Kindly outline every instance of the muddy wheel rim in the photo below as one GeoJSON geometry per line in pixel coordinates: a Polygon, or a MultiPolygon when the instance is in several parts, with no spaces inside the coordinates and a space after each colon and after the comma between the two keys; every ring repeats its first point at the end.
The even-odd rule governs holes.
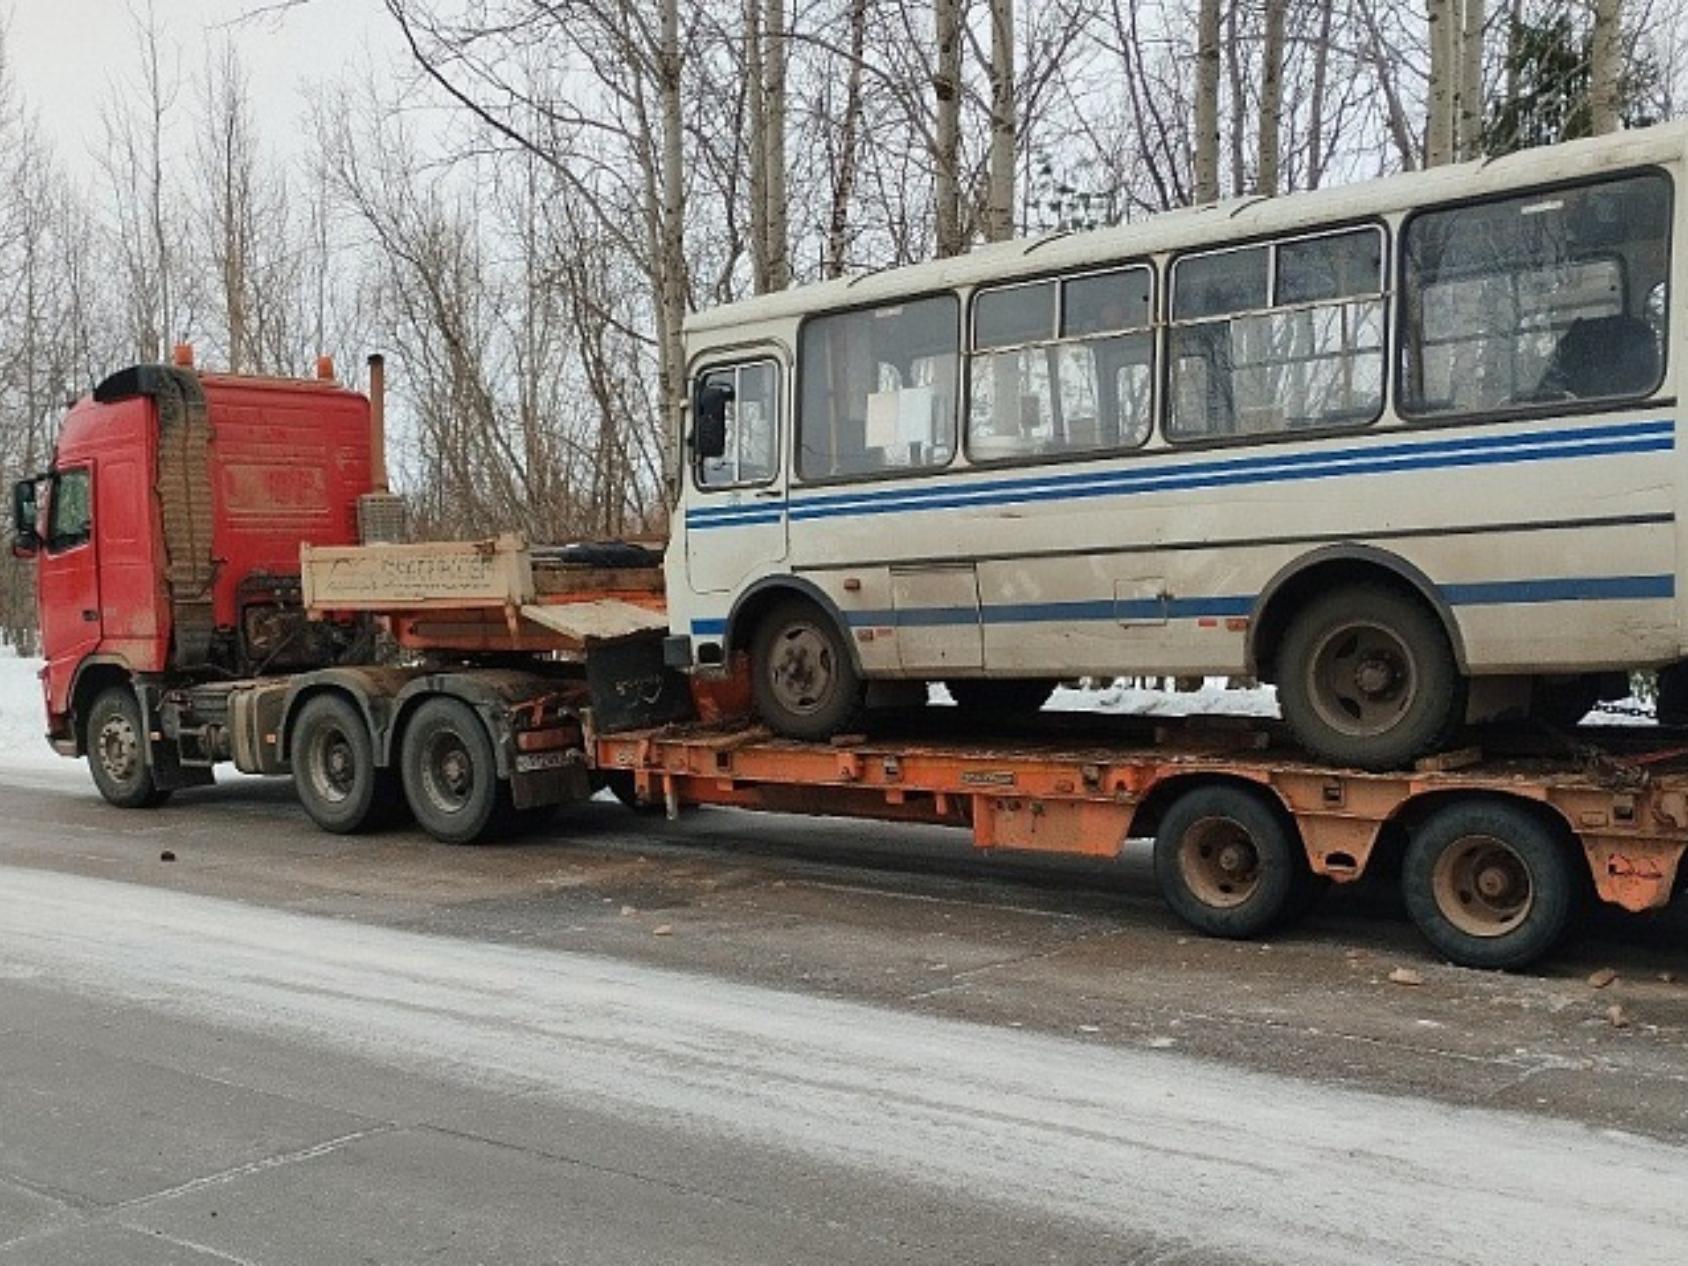
{"type": "Polygon", "coordinates": [[[1497,837],[1479,834],[1462,837],[1443,850],[1432,868],[1431,882],[1435,901],[1442,915],[1461,932],[1479,938],[1495,938],[1512,932],[1527,919],[1534,904],[1533,884],[1527,863],[1511,845],[1497,837]]]}
{"type": "Polygon", "coordinates": [[[141,750],[137,728],[127,716],[115,715],[108,718],[100,728],[97,746],[98,757],[104,770],[114,782],[125,783],[133,779],[139,769],[141,750]]]}
{"type": "Polygon", "coordinates": [[[1258,889],[1261,878],[1260,856],[1252,835],[1241,823],[1224,816],[1199,819],[1184,834],[1179,843],[1177,858],[1180,873],[1186,887],[1203,905],[1218,909],[1234,908],[1247,902],[1258,889]]]}
{"type": "Polygon", "coordinates": [[[839,670],[831,640],[815,625],[800,622],[786,626],[775,639],[769,665],[770,684],[776,701],[788,713],[808,716],[825,706],[836,685],[839,670]]]}
{"type": "Polygon", "coordinates": [[[430,802],[439,810],[448,814],[460,812],[468,805],[475,791],[475,773],[473,759],[461,737],[452,731],[442,731],[432,736],[425,745],[422,778],[424,791],[430,802]]]}
{"type": "Polygon", "coordinates": [[[1309,697],[1319,718],[1334,730],[1353,737],[1368,737],[1385,734],[1397,725],[1413,704],[1418,694],[1419,670],[1411,648],[1393,629],[1363,618],[1342,623],[1325,634],[1316,645],[1306,668],[1309,697]]]}
{"type": "Polygon", "coordinates": [[[308,764],[312,789],[321,800],[336,804],[345,802],[353,793],[357,776],[356,754],[346,733],[335,725],[319,730],[313,738],[308,764]]]}

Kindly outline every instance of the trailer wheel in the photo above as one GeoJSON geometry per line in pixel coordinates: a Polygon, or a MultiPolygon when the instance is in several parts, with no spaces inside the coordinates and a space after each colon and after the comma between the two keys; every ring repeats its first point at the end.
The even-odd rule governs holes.
{"type": "Polygon", "coordinates": [[[319,828],[339,835],[359,832],[390,816],[390,803],[397,791],[376,767],[372,737],[361,711],[339,694],[322,694],[306,700],[296,722],[290,746],[295,792],[308,815],[319,828]]]}
{"type": "Polygon", "coordinates": [[[1305,910],[1317,892],[1316,877],[1308,870],[1304,850],[1284,818],[1258,794],[1237,786],[1209,785],[1187,792],[1166,810],[1154,843],[1154,872],[1162,896],[1175,913],[1204,934],[1240,940],[1257,935],[1305,910]]]}
{"type": "Polygon", "coordinates": [[[138,700],[132,688],[124,685],[109,687],[96,696],[89,713],[86,730],[86,746],[90,772],[99,791],[108,802],[120,808],[154,808],[164,803],[172,793],[157,786],[148,757],[148,742],[138,700]]]}
{"type": "Polygon", "coordinates": [[[1426,818],[1410,840],[1402,871],[1403,899],[1417,927],[1439,953],[1460,966],[1505,970],[1524,967],[1550,950],[1567,930],[1578,898],[1578,878],[1566,839],[1529,811],[1501,800],[1474,797],[1445,805],[1426,818]]]}
{"type": "Polygon", "coordinates": [[[509,822],[509,790],[498,778],[493,743],[481,719],[468,705],[454,698],[436,697],[423,702],[405,729],[400,764],[406,797],[419,825],[437,841],[455,844],[476,843],[509,822]]]}

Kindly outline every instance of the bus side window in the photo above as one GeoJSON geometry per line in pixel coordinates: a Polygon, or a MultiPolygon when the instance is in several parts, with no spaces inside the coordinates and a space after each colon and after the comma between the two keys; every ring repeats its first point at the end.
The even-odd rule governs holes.
{"type": "Polygon", "coordinates": [[[1153,273],[1145,265],[981,290],[974,298],[969,381],[967,449],[974,463],[1081,454],[1135,447],[1147,440],[1151,424],[1153,337],[1151,330],[1153,273]]]}
{"type": "Polygon", "coordinates": [[[1521,406],[1646,396],[1658,388],[1664,369],[1671,213],[1671,182],[1661,173],[1643,173],[1576,187],[1528,193],[1414,215],[1402,235],[1405,260],[1401,349],[1401,412],[1410,416],[1480,414],[1521,406]]]}
{"type": "Polygon", "coordinates": [[[1168,341],[1173,369],[1167,429],[1169,439],[1187,441],[1367,424],[1380,414],[1383,400],[1383,233],[1372,225],[1179,258],[1174,264],[1172,326],[1168,341]]]}
{"type": "Polygon", "coordinates": [[[954,455],[959,343],[958,300],[945,295],[863,310],[826,314],[806,321],[799,335],[800,388],[797,461],[799,476],[811,480],[942,468],[954,455]]]}

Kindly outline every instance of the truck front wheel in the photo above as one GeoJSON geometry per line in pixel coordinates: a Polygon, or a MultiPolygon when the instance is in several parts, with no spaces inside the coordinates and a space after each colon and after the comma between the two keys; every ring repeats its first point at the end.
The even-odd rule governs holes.
{"type": "Polygon", "coordinates": [[[390,798],[395,790],[384,786],[375,764],[372,736],[362,714],[347,698],[336,694],[322,694],[306,700],[295,727],[291,745],[294,786],[300,802],[317,827],[334,834],[351,834],[373,825],[382,811],[381,792],[390,798]]]}
{"type": "Polygon", "coordinates": [[[91,774],[104,799],[120,808],[153,808],[168,800],[170,792],[157,786],[148,757],[148,742],[138,699],[132,689],[127,685],[108,687],[95,698],[87,721],[86,746],[91,774]]]}
{"type": "Polygon", "coordinates": [[[404,731],[400,763],[405,793],[418,824],[438,841],[455,844],[476,843],[508,820],[509,789],[498,777],[495,752],[488,730],[474,710],[460,700],[441,696],[423,702],[404,731]]]}

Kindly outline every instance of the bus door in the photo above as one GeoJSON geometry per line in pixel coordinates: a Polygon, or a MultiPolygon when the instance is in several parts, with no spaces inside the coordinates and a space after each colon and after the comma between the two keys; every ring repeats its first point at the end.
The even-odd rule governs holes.
{"type": "Polygon", "coordinates": [[[695,380],[694,411],[697,394],[724,389],[729,393],[725,416],[726,441],[721,455],[691,461],[685,518],[687,577],[692,591],[699,593],[728,592],[775,569],[787,556],[787,478],[783,459],[784,376],[780,362],[770,356],[711,366],[700,372],[695,380]]]}

